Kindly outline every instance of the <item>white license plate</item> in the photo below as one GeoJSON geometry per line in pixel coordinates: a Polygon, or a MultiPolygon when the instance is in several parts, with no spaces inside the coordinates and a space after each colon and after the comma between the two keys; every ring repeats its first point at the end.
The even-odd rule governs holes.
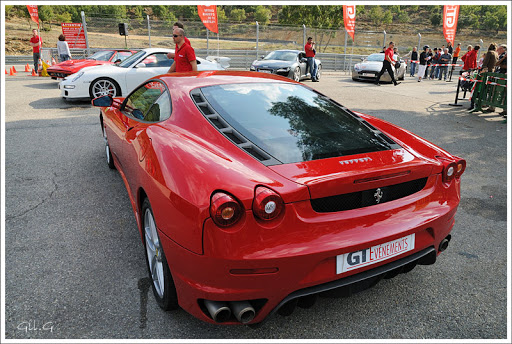
{"type": "Polygon", "coordinates": [[[272,73],[272,71],[270,70],[259,70],[259,72],[268,73],[272,73]]]}
{"type": "Polygon", "coordinates": [[[411,234],[411,235],[365,249],[349,253],[342,254],[337,256],[336,267],[336,273],[338,274],[353,270],[380,262],[386,260],[404,253],[413,250],[415,246],[415,234],[411,234]]]}
{"type": "Polygon", "coordinates": [[[368,73],[362,73],[362,76],[374,76],[374,74],[368,73]]]}

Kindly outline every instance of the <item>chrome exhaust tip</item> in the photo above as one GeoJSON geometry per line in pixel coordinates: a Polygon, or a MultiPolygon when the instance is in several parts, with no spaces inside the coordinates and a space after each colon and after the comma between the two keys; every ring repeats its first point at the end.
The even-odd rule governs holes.
{"type": "Polygon", "coordinates": [[[228,303],[231,309],[231,311],[239,322],[245,324],[253,320],[255,316],[255,310],[248,301],[233,301],[228,303]]]}
{"type": "Polygon", "coordinates": [[[451,235],[449,235],[444,239],[442,240],[439,246],[439,252],[442,252],[448,248],[450,239],[451,239],[451,235]]]}
{"type": "Polygon", "coordinates": [[[220,301],[216,301],[204,300],[204,303],[210,315],[214,321],[219,323],[227,321],[231,316],[231,311],[226,302],[220,301]]]}

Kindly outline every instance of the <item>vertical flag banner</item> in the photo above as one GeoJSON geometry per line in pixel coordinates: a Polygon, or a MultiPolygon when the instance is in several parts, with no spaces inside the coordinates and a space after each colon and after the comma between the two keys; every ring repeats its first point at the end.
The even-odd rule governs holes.
{"type": "Polygon", "coordinates": [[[32,20],[37,23],[37,24],[39,28],[38,6],[37,8],[37,5],[26,5],[29,13],[32,20]]]}
{"type": "Polygon", "coordinates": [[[343,5],[343,19],[346,31],[351,37],[354,42],[355,25],[356,7],[356,6],[357,5],[343,5]]]}
{"type": "Polygon", "coordinates": [[[207,6],[201,5],[197,5],[198,11],[198,13],[202,21],[206,28],[213,32],[218,33],[217,16],[217,10],[216,5],[207,6]]]}
{"type": "Polygon", "coordinates": [[[447,42],[451,42],[453,47],[455,45],[454,40],[455,42],[455,37],[459,12],[459,5],[444,5],[443,22],[443,33],[445,38],[447,42]]]}

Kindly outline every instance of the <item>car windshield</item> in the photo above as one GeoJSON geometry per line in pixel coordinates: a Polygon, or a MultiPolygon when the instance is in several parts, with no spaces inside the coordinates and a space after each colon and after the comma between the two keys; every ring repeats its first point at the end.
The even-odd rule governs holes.
{"type": "Polygon", "coordinates": [[[295,61],[297,58],[297,54],[296,52],[284,51],[273,51],[266,56],[265,55],[264,60],[274,60],[291,61],[295,61]]]}
{"type": "Polygon", "coordinates": [[[109,60],[112,56],[114,53],[114,51],[99,51],[87,58],[89,59],[101,61],[109,61],[109,60]]]}
{"type": "Polygon", "coordinates": [[[142,56],[146,54],[146,52],[141,50],[127,58],[116,66],[120,67],[127,68],[129,67],[142,56]]]}
{"type": "MultiPolygon", "coordinates": [[[[378,54],[373,54],[368,56],[366,59],[368,61],[377,61],[381,62],[384,61],[384,53],[376,53],[378,54]]],[[[396,54],[393,56],[394,60],[397,60],[397,56],[396,54]]]]}
{"type": "Polygon", "coordinates": [[[282,163],[293,163],[397,148],[389,138],[383,138],[381,133],[373,129],[358,117],[349,113],[340,106],[329,99],[301,85],[256,83],[258,84],[233,84],[204,87],[201,90],[212,107],[232,126],[248,139],[282,163]]]}

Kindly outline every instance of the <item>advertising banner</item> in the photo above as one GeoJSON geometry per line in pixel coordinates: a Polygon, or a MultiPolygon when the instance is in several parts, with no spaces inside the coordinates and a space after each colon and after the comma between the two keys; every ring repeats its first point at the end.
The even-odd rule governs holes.
{"type": "Polygon", "coordinates": [[[356,7],[356,6],[357,5],[343,5],[343,19],[346,31],[351,37],[354,42],[355,25],[356,7]]]}
{"type": "Polygon", "coordinates": [[[39,20],[38,13],[38,9],[37,5],[26,5],[29,13],[32,20],[38,24],[38,28],[39,26],[39,20]]]}
{"type": "Polygon", "coordinates": [[[76,48],[85,49],[87,48],[84,30],[82,28],[82,23],[61,23],[62,31],[63,35],[65,36],[68,43],[69,48],[76,48]]]}
{"type": "Polygon", "coordinates": [[[198,13],[202,21],[206,28],[213,32],[218,33],[217,16],[217,10],[216,5],[205,6],[203,5],[197,5],[198,11],[198,13]]]}
{"type": "Polygon", "coordinates": [[[447,42],[451,42],[453,47],[455,45],[454,40],[455,42],[455,37],[459,12],[459,5],[444,5],[443,24],[443,33],[445,38],[447,42]]]}

